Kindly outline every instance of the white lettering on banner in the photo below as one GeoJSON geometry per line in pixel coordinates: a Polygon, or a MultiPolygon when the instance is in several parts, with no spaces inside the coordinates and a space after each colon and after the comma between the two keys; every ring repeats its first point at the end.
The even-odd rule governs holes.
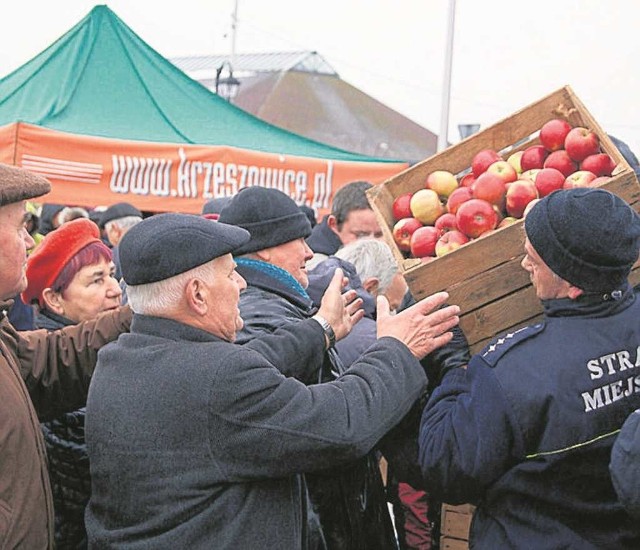
{"type": "Polygon", "coordinates": [[[112,174],[110,182],[110,190],[116,193],[129,193],[143,195],[168,196],[170,187],[170,172],[172,161],[165,159],[124,156],[120,155],[112,155],[112,174]]]}
{"type": "Polygon", "coordinates": [[[316,209],[328,209],[333,187],[333,161],[326,161],[326,172],[311,172],[300,170],[231,163],[198,161],[189,160],[184,148],[178,148],[177,182],[173,186],[171,179],[172,160],[121,155],[112,155],[112,173],[110,187],[112,192],[123,194],[129,193],[144,196],[169,196],[192,199],[201,198],[205,200],[213,198],[234,195],[242,188],[250,186],[258,186],[277,189],[288,195],[298,204],[306,204],[316,209]],[[310,181],[313,181],[313,194],[311,198],[307,197],[310,181]]]}

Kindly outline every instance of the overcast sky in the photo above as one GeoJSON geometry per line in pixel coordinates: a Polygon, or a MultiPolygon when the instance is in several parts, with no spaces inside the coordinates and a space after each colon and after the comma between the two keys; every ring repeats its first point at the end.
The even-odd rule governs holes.
{"type": "MultiPolygon", "coordinates": [[[[626,142],[640,156],[640,33],[638,29],[640,1],[628,0],[457,0],[449,124],[449,141],[459,141],[458,124],[478,123],[485,127],[568,83],[605,130],[626,142]]],[[[321,0],[238,0],[237,53],[314,50],[324,57],[346,81],[436,133],[439,133],[449,0],[321,0]]],[[[231,52],[231,17],[235,0],[180,0],[172,3],[153,0],[112,0],[106,4],[145,41],[165,57],[231,52]]],[[[5,5],[3,30],[0,34],[0,76],[6,75],[33,57],[89,13],[95,2],[84,0],[21,0],[5,5]]]]}

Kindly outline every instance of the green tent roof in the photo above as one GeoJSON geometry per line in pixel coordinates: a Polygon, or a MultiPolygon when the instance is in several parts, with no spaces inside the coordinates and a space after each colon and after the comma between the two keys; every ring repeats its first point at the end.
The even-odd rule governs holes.
{"type": "Polygon", "coordinates": [[[0,125],[21,121],[69,133],[140,141],[228,146],[273,153],[351,161],[385,161],[348,152],[319,143],[275,127],[235,107],[190,78],[143,41],[105,5],[94,6],[88,15],[48,48],[0,81],[0,125]]]}

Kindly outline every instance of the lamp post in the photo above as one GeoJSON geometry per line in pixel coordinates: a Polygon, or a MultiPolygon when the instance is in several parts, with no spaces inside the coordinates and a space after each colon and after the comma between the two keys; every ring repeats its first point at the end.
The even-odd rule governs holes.
{"type": "Polygon", "coordinates": [[[231,64],[226,60],[216,69],[215,88],[215,93],[230,103],[236,96],[241,82],[233,76],[233,70],[231,64]],[[228,76],[221,78],[221,75],[226,65],[228,72],[228,76]]]}

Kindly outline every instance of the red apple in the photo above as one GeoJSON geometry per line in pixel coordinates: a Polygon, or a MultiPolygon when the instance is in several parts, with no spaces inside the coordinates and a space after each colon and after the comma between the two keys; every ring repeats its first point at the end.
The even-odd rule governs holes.
{"type": "Polygon", "coordinates": [[[566,151],[562,149],[553,152],[549,154],[544,163],[544,168],[554,168],[562,173],[565,178],[577,170],[578,168],[577,164],[573,161],[566,151]]]}
{"type": "Polygon", "coordinates": [[[392,206],[392,210],[393,216],[396,221],[400,220],[404,218],[412,217],[410,206],[410,201],[413,193],[406,193],[397,197],[393,202],[392,206]]]}
{"type": "Polygon", "coordinates": [[[599,139],[596,133],[584,127],[574,127],[567,135],[565,139],[564,148],[572,159],[577,162],[581,162],[590,155],[598,154],[600,150],[599,139]]]}
{"type": "Polygon", "coordinates": [[[615,162],[607,153],[597,153],[599,154],[590,155],[583,160],[580,165],[580,170],[587,170],[592,172],[597,176],[611,176],[612,173],[616,166],[615,162]]]}
{"type": "Polygon", "coordinates": [[[436,170],[428,175],[426,181],[426,188],[434,190],[441,198],[446,199],[451,193],[454,190],[458,187],[458,182],[455,176],[451,172],[443,170],[436,170]]]}
{"type": "Polygon", "coordinates": [[[475,177],[472,173],[468,173],[461,177],[459,184],[460,187],[471,187],[475,181],[475,177]]]}
{"type": "Polygon", "coordinates": [[[535,179],[535,186],[540,197],[544,197],[557,189],[561,189],[565,182],[566,176],[558,170],[554,168],[545,168],[539,171],[535,179]]]}
{"type": "Polygon", "coordinates": [[[435,247],[437,242],[441,235],[439,231],[434,226],[423,226],[416,230],[411,237],[410,248],[412,256],[418,258],[435,255],[435,247]]]}
{"type": "Polygon", "coordinates": [[[420,189],[413,194],[410,203],[410,208],[413,216],[426,225],[432,225],[435,221],[444,211],[444,207],[437,193],[431,189],[420,189]]]}
{"type": "Polygon", "coordinates": [[[473,199],[472,188],[468,187],[460,187],[453,191],[449,197],[447,201],[446,207],[448,212],[455,214],[460,204],[472,198],[473,199]]]}
{"type": "Polygon", "coordinates": [[[537,198],[539,198],[535,183],[534,183],[529,180],[518,180],[510,185],[506,195],[506,210],[508,215],[517,218],[521,218],[528,203],[537,198]]]}
{"type": "Polygon", "coordinates": [[[457,230],[453,230],[447,232],[440,237],[436,243],[435,249],[435,253],[438,258],[452,251],[469,242],[469,238],[463,233],[457,230]]]}
{"type": "Polygon", "coordinates": [[[498,218],[492,204],[484,200],[475,198],[461,204],[456,214],[456,219],[459,230],[471,238],[476,238],[485,232],[493,229],[497,226],[498,218]]]}
{"type": "Polygon", "coordinates": [[[457,226],[455,214],[450,212],[446,212],[439,217],[435,222],[434,227],[440,231],[443,234],[449,231],[458,229],[457,226]]]}
{"type": "Polygon", "coordinates": [[[524,151],[517,151],[509,156],[506,161],[513,166],[516,171],[518,175],[522,173],[521,160],[522,154],[523,156],[524,151]]]}
{"type": "Polygon", "coordinates": [[[412,217],[406,217],[396,222],[393,227],[392,232],[393,237],[396,244],[401,251],[408,252],[410,251],[410,243],[412,234],[419,228],[423,226],[421,222],[412,217]]]}
{"type": "Polygon", "coordinates": [[[589,171],[585,170],[579,170],[567,177],[563,186],[564,189],[570,189],[578,187],[592,187],[592,182],[596,179],[596,175],[589,171]]]}
{"type": "Polygon", "coordinates": [[[500,155],[494,150],[489,149],[485,149],[480,151],[473,157],[471,165],[473,175],[477,178],[480,175],[485,172],[492,163],[501,159],[500,155]]]}
{"type": "Polygon", "coordinates": [[[504,180],[499,176],[493,173],[485,172],[478,177],[472,187],[473,198],[477,199],[481,199],[500,207],[504,204],[504,198],[506,194],[506,188],[504,180]]]}
{"type": "Polygon", "coordinates": [[[522,172],[532,169],[542,169],[546,158],[550,154],[543,145],[533,145],[524,150],[521,160],[522,172]]]}
{"type": "Polygon", "coordinates": [[[488,173],[492,173],[497,175],[503,180],[505,184],[516,180],[518,177],[516,170],[508,161],[500,160],[495,162],[488,167],[486,171],[488,173]]]}
{"type": "Polygon", "coordinates": [[[544,124],[541,128],[539,138],[542,145],[549,151],[556,151],[562,149],[567,135],[572,128],[570,124],[566,120],[560,119],[552,119],[544,124]]]}

